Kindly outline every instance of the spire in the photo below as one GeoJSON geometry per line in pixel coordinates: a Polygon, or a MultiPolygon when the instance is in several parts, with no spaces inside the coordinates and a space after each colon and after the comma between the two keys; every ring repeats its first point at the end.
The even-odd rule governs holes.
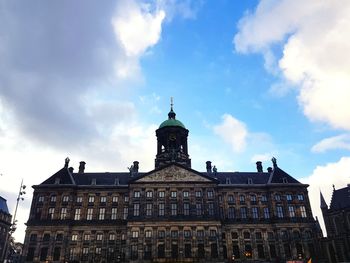
{"type": "Polygon", "coordinates": [[[169,113],[168,114],[168,118],[171,119],[175,119],[176,115],[176,114],[173,110],[173,97],[171,97],[171,103],[170,104],[171,108],[169,113]]]}
{"type": "Polygon", "coordinates": [[[320,190],[320,208],[322,209],[326,208],[324,209],[328,209],[328,207],[323,196],[322,192],[320,190]]]}

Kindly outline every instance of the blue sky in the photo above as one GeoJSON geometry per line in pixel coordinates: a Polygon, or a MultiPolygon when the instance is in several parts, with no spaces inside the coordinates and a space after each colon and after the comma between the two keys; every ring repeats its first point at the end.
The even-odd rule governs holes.
{"type": "MultiPolygon", "coordinates": [[[[249,1],[134,0],[104,1],[103,5],[93,1],[59,1],[22,3],[0,0],[0,152],[1,194],[8,199],[10,211],[14,208],[17,189],[22,177],[28,186],[38,184],[62,167],[68,155],[75,170],[82,159],[87,162],[87,171],[123,171],[135,160],[140,161],[140,170],[145,171],[153,170],[156,145],[155,130],[166,117],[170,106],[170,97],[174,97],[174,108],[178,118],[189,130],[189,151],[194,169],[205,171],[205,161],[211,160],[219,171],[255,171],[255,161],[262,161],[264,169],[271,165],[271,157],[276,157],[280,167],[301,181],[310,184],[309,193],[315,216],[319,214],[319,190],[323,192],[329,204],[333,183],[338,189],[349,183],[350,159],[350,111],[347,104],[350,99],[350,32],[350,4],[346,1],[331,1],[271,0],[249,1]]],[[[15,234],[18,241],[24,238],[24,223],[28,216],[32,192],[30,189],[19,213],[19,228],[15,234]]]]}

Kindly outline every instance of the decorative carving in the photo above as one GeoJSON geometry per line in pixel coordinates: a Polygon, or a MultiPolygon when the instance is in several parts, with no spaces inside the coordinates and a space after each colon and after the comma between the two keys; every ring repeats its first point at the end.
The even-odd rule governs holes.
{"type": "Polygon", "coordinates": [[[191,172],[187,170],[174,165],[171,166],[166,168],[155,172],[137,180],[137,182],[158,182],[167,181],[165,182],[174,181],[180,181],[184,182],[189,181],[194,182],[192,181],[205,182],[210,182],[210,180],[197,174],[191,172]]]}

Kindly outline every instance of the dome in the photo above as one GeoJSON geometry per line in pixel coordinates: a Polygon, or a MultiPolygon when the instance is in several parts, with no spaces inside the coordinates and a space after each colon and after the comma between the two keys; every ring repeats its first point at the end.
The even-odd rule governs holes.
{"type": "Polygon", "coordinates": [[[178,126],[183,128],[186,129],[184,125],[181,121],[174,119],[170,119],[166,120],[160,124],[159,128],[167,127],[172,126],[178,126]]]}

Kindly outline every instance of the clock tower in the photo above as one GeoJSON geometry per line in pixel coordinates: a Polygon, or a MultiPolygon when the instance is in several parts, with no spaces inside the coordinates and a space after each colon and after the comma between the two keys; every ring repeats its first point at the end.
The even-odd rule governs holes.
{"type": "Polygon", "coordinates": [[[156,131],[157,141],[157,153],[155,161],[155,168],[157,168],[170,163],[178,163],[191,168],[191,161],[188,154],[188,148],[187,139],[189,130],[187,130],[182,122],[176,119],[176,114],[173,110],[173,104],[171,101],[171,108],[168,114],[168,119],[161,123],[159,127],[156,131]]]}

